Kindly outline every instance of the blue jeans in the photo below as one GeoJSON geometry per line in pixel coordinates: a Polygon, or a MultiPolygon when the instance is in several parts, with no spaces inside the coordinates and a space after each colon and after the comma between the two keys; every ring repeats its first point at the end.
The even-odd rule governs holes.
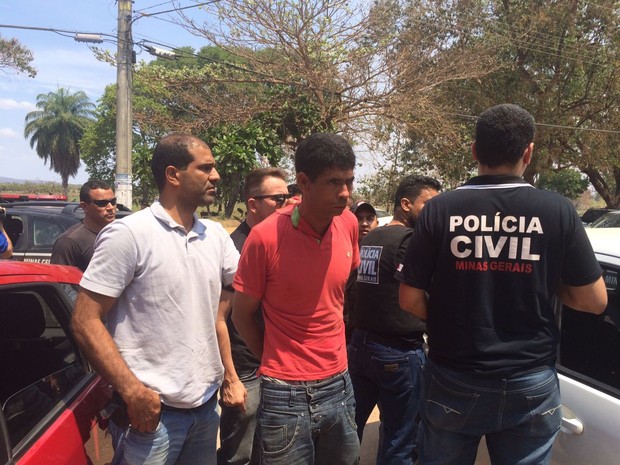
{"type": "Polygon", "coordinates": [[[261,388],[261,401],[259,411],[257,433],[260,463],[264,465],[356,465],[359,455],[359,443],[354,420],[355,412],[355,400],[349,375],[346,371],[342,374],[323,382],[302,384],[286,384],[263,377],[261,388]]]}
{"type": "Polygon", "coordinates": [[[418,434],[418,414],[421,389],[421,380],[422,368],[427,358],[423,349],[406,350],[376,342],[367,331],[356,329],[353,334],[349,350],[349,368],[354,388],[356,403],[356,421],[358,428],[358,434],[361,442],[365,425],[375,405],[379,406],[381,422],[379,433],[379,444],[376,465],[413,465],[417,458],[418,434]]]}
{"type": "Polygon", "coordinates": [[[246,412],[242,413],[239,408],[233,408],[221,405],[220,432],[220,447],[217,452],[217,465],[245,465],[258,463],[257,457],[252,457],[253,445],[257,421],[257,415],[260,398],[260,378],[253,375],[248,379],[241,379],[247,391],[246,404],[246,412]]]}
{"type": "Polygon", "coordinates": [[[424,370],[423,404],[421,408],[422,418],[422,443],[420,457],[420,465],[461,465],[474,464],[480,439],[485,435],[492,465],[548,465],[551,458],[551,446],[561,424],[561,411],[559,385],[555,368],[547,367],[536,372],[505,379],[484,378],[471,373],[458,372],[438,366],[429,361],[424,370]]]}
{"type": "Polygon", "coordinates": [[[115,453],[111,465],[195,465],[199,464],[212,465],[216,462],[216,442],[219,417],[217,410],[217,397],[215,394],[209,401],[199,407],[187,410],[166,408],[162,409],[160,421],[155,431],[148,433],[139,432],[130,427],[122,428],[110,421],[107,426],[111,434],[115,453]]]}

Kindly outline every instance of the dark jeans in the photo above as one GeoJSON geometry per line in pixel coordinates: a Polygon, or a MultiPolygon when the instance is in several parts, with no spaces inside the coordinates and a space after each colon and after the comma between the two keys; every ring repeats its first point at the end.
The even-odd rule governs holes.
{"type": "Polygon", "coordinates": [[[253,443],[256,429],[258,408],[260,399],[260,377],[253,376],[248,379],[241,379],[247,391],[246,404],[246,412],[242,413],[239,408],[221,406],[220,429],[220,447],[217,452],[218,465],[253,465],[258,463],[257,457],[252,458],[253,443]]]}
{"type": "Polygon", "coordinates": [[[421,408],[422,420],[422,443],[420,457],[420,465],[474,465],[480,438],[485,435],[492,465],[547,465],[550,461],[552,443],[560,427],[561,415],[559,384],[555,368],[547,367],[535,372],[506,379],[484,378],[472,373],[457,372],[436,365],[429,361],[424,370],[423,404],[421,408]]]}
{"type": "Polygon", "coordinates": [[[336,377],[318,383],[296,384],[286,384],[263,376],[261,388],[261,401],[259,409],[257,433],[260,461],[262,465],[356,465],[359,455],[359,443],[354,419],[355,413],[355,402],[352,386],[348,371],[336,377]]]}
{"type": "Polygon", "coordinates": [[[349,368],[356,398],[356,422],[358,426],[358,434],[361,442],[365,425],[375,405],[379,406],[381,422],[379,444],[377,455],[377,465],[412,465],[417,460],[418,432],[418,414],[421,389],[421,376],[426,357],[421,345],[416,349],[409,350],[382,344],[373,339],[371,334],[366,331],[355,329],[349,349],[349,368]]]}

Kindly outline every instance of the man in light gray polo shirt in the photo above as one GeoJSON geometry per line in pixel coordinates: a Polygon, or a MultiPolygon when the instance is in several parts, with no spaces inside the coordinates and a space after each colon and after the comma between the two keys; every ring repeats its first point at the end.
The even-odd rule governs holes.
{"type": "Polygon", "coordinates": [[[83,277],[73,316],[72,327],[78,343],[94,367],[113,387],[122,405],[109,424],[115,448],[114,464],[215,464],[217,424],[216,396],[223,374],[215,327],[215,320],[222,286],[231,284],[237,266],[238,253],[227,233],[220,225],[211,221],[199,221],[195,211],[198,206],[211,204],[215,196],[215,184],[220,180],[211,151],[204,142],[187,134],[173,133],[161,139],[154,151],[151,167],[159,190],[159,200],[148,208],[112,223],[101,231],[96,243],[93,258],[83,277]],[[101,321],[107,319],[107,330],[101,321]]]}

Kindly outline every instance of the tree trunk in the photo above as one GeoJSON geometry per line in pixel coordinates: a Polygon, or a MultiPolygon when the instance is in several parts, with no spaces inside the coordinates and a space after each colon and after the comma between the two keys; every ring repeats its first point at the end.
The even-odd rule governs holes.
{"type": "Polygon", "coordinates": [[[231,195],[226,204],[225,211],[225,218],[230,219],[234,212],[234,209],[239,197],[241,186],[241,182],[242,176],[241,171],[235,175],[235,179],[233,185],[234,186],[231,195]]]}
{"type": "Polygon", "coordinates": [[[68,177],[64,176],[61,177],[62,181],[62,187],[63,195],[68,198],[68,177]]]}

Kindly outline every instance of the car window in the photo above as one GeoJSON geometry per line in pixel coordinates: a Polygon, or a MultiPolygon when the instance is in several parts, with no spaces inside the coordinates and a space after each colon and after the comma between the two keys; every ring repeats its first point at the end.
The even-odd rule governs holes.
{"type": "Polygon", "coordinates": [[[573,377],[577,377],[579,381],[592,385],[617,397],[620,396],[620,316],[618,282],[618,275],[619,269],[611,266],[602,265],[604,269],[604,278],[608,293],[608,307],[602,315],[595,315],[583,312],[577,312],[563,305],[559,320],[561,332],[558,363],[560,369],[565,368],[571,370],[573,377]]]}
{"type": "Polygon", "coordinates": [[[591,223],[589,227],[596,228],[603,228],[620,227],[620,213],[607,213],[591,223]]]}
{"type": "Polygon", "coordinates": [[[85,373],[71,339],[68,335],[68,323],[69,317],[66,313],[66,306],[54,289],[47,286],[1,290],[0,295],[0,371],[2,378],[0,385],[0,403],[7,427],[10,443],[13,448],[32,431],[36,428],[37,424],[60,403],[63,399],[84,377],[85,373]]]}
{"type": "Polygon", "coordinates": [[[58,237],[66,230],[60,225],[58,223],[39,218],[33,218],[33,245],[36,247],[52,247],[58,237]]]}

